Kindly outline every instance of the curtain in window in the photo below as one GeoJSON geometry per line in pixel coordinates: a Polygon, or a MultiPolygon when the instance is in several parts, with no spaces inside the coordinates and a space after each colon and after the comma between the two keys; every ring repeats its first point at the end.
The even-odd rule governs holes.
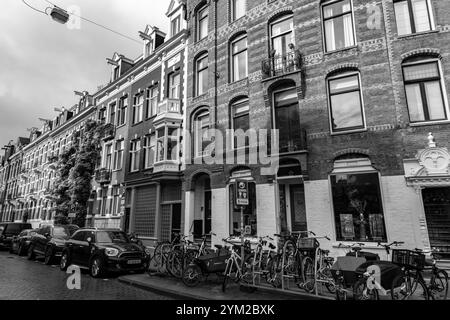
{"type": "MultiPolygon", "coordinates": [[[[354,45],[354,37],[353,32],[352,15],[348,14],[343,17],[344,31],[345,47],[352,46],[354,45]]],[[[343,5],[343,10],[344,12],[352,10],[351,9],[350,3],[347,3],[343,5]]]]}
{"type": "Polygon", "coordinates": [[[412,33],[411,25],[410,22],[408,5],[407,1],[402,1],[404,2],[399,2],[395,3],[395,10],[397,26],[398,31],[398,35],[403,35],[412,33]]]}
{"type": "Polygon", "coordinates": [[[410,119],[412,122],[423,121],[425,120],[424,109],[422,102],[421,93],[419,84],[415,84],[413,85],[407,85],[406,88],[407,99],[408,103],[408,107],[410,114],[410,119]]]}
{"type": "Polygon", "coordinates": [[[430,30],[430,24],[428,11],[427,4],[427,0],[412,0],[412,5],[413,9],[416,32],[421,32],[430,30]]]}

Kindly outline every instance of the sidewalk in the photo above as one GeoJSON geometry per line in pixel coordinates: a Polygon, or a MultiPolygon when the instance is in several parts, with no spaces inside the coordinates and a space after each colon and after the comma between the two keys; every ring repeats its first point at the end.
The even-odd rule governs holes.
{"type": "Polygon", "coordinates": [[[160,275],[150,276],[147,274],[140,274],[138,275],[129,275],[118,278],[120,282],[156,293],[172,297],[181,300],[238,300],[242,301],[247,300],[321,300],[321,298],[307,295],[301,295],[290,293],[281,292],[275,289],[258,289],[252,293],[241,291],[239,285],[235,284],[230,284],[225,294],[222,291],[222,285],[218,278],[213,276],[207,281],[194,288],[190,288],[184,285],[181,280],[172,278],[168,276],[158,276],[160,275]]]}

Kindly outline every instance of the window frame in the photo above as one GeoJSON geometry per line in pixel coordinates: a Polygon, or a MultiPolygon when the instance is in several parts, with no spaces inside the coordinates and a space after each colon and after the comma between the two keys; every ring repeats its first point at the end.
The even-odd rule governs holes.
{"type": "Polygon", "coordinates": [[[126,95],[122,97],[119,99],[118,111],[119,110],[117,118],[117,127],[119,127],[123,126],[127,124],[128,116],[128,106],[129,104],[128,99],[128,95],[126,95]]]}
{"type": "Polygon", "coordinates": [[[146,98],[146,108],[145,112],[146,114],[145,118],[148,119],[153,117],[157,115],[158,107],[159,89],[158,85],[153,85],[147,89],[146,98]],[[155,103],[154,109],[153,111],[152,104],[154,101],[155,103]],[[154,95],[151,94],[153,93],[154,95]]]}
{"type": "Polygon", "coordinates": [[[416,31],[416,23],[414,15],[414,9],[412,4],[412,0],[393,0],[394,13],[395,21],[396,21],[397,35],[400,37],[417,34],[417,33],[421,33],[428,32],[436,30],[436,24],[434,18],[433,7],[430,2],[430,0],[425,0],[429,25],[429,30],[423,31],[416,31]],[[410,33],[399,34],[398,25],[397,12],[395,8],[396,7],[395,3],[406,2],[408,9],[408,15],[411,31],[410,33]]]}
{"type": "Polygon", "coordinates": [[[130,146],[130,173],[135,173],[140,171],[140,159],[141,143],[141,139],[135,139],[131,141],[130,146]],[[137,164],[137,168],[135,168],[136,163],[137,164]]]}
{"type": "Polygon", "coordinates": [[[243,80],[248,78],[249,71],[248,60],[248,37],[247,33],[243,33],[233,38],[230,42],[230,54],[231,62],[230,60],[231,70],[231,82],[235,82],[243,80]],[[246,64],[246,73],[245,77],[238,79],[235,78],[236,70],[236,67],[239,68],[235,63],[235,57],[240,55],[245,52],[246,64]],[[235,53],[234,48],[235,44],[243,40],[244,39],[246,39],[247,44],[245,48],[235,53]]]}
{"type": "Polygon", "coordinates": [[[144,118],[144,112],[145,96],[144,92],[140,92],[134,96],[134,100],[132,116],[132,124],[135,125],[140,123],[143,122],[144,118]]]}
{"type": "Polygon", "coordinates": [[[231,16],[230,14],[231,20],[230,18],[231,22],[233,22],[237,21],[240,19],[246,16],[247,14],[247,0],[230,0],[231,4],[230,6],[231,12],[231,16]],[[244,1],[244,13],[242,16],[238,17],[236,15],[236,2],[239,1],[244,1]]]}
{"type": "MultiPolygon", "coordinates": [[[[333,15],[332,17],[325,18],[324,11],[324,7],[331,5],[335,3],[341,2],[347,0],[327,0],[329,1],[324,1],[320,4],[320,8],[322,31],[323,47],[324,53],[331,53],[344,50],[357,46],[358,43],[356,33],[356,26],[355,22],[354,9],[353,0],[349,0],[350,4],[350,12],[342,13],[337,15],[333,15]],[[352,26],[353,44],[339,49],[328,50],[327,46],[326,29],[325,22],[329,20],[335,19],[349,14],[350,13],[352,21],[352,26]]],[[[336,42],[334,45],[336,46],[336,42]]]]}
{"type": "Polygon", "coordinates": [[[114,125],[116,123],[117,109],[117,101],[114,101],[109,103],[108,111],[109,115],[109,123],[114,125]]]}
{"type": "MultiPolygon", "coordinates": [[[[235,134],[236,128],[235,122],[237,118],[238,119],[245,117],[248,117],[248,126],[250,129],[250,99],[247,97],[243,97],[233,102],[230,106],[231,122],[230,120],[231,128],[235,134]],[[247,105],[247,111],[236,114],[236,109],[241,106],[244,106],[242,105],[247,105]]],[[[236,137],[230,140],[232,140],[232,148],[233,150],[242,149],[242,146],[241,148],[237,148],[236,143],[236,137]]],[[[246,136],[246,144],[244,148],[249,148],[249,140],[246,136]]]]}
{"type": "Polygon", "coordinates": [[[208,37],[209,31],[209,13],[208,11],[209,7],[206,3],[199,8],[198,9],[196,13],[196,24],[197,28],[196,37],[197,42],[202,40],[208,37]],[[201,36],[201,26],[205,19],[206,21],[206,33],[207,34],[202,37],[201,36]],[[201,15],[204,14],[203,16],[201,15]]]}
{"type": "Polygon", "coordinates": [[[167,97],[170,99],[180,99],[181,93],[181,73],[178,71],[174,71],[176,72],[172,72],[168,75],[168,79],[167,88],[168,92],[167,97]],[[179,97],[172,97],[172,90],[176,88],[177,90],[177,96],[179,97]],[[173,82],[176,77],[179,77],[179,81],[177,85],[174,85],[175,82],[173,82]]]}
{"type": "Polygon", "coordinates": [[[448,100],[446,94],[445,78],[443,76],[443,72],[441,64],[439,60],[435,58],[425,58],[419,60],[402,63],[402,71],[403,85],[405,92],[406,107],[407,107],[410,124],[438,123],[441,122],[449,121],[450,111],[448,105],[448,100]],[[441,97],[443,105],[443,110],[445,115],[445,119],[430,120],[427,95],[424,88],[424,83],[430,82],[434,82],[438,81],[441,93],[441,97]],[[407,85],[411,85],[414,84],[419,84],[420,89],[421,93],[421,99],[425,120],[419,121],[412,121],[409,106],[408,97],[406,89],[407,85]],[[413,66],[422,65],[432,64],[436,64],[437,70],[439,74],[439,77],[429,78],[417,80],[405,80],[405,68],[413,66]]]}
{"type": "Polygon", "coordinates": [[[351,133],[356,132],[367,131],[367,122],[365,113],[365,109],[363,93],[362,86],[362,81],[360,72],[356,70],[352,71],[342,72],[331,76],[326,78],[327,96],[328,105],[329,113],[329,119],[330,131],[331,135],[335,135],[351,133]],[[363,123],[363,127],[351,127],[343,129],[337,129],[337,130],[333,128],[333,108],[331,100],[331,96],[344,94],[352,92],[356,92],[356,90],[350,90],[341,92],[337,94],[331,94],[331,90],[330,81],[337,80],[351,77],[356,75],[357,76],[359,88],[360,108],[363,123]]]}
{"type": "Polygon", "coordinates": [[[170,23],[171,29],[171,37],[175,36],[177,34],[181,31],[181,15],[177,15],[174,19],[172,19],[170,23]],[[175,28],[174,27],[174,23],[176,23],[175,28]]]}
{"type": "Polygon", "coordinates": [[[126,140],[123,139],[115,141],[114,150],[113,169],[113,171],[119,171],[123,169],[123,161],[125,145],[125,141],[126,140]],[[117,148],[118,144],[120,144],[120,149],[117,148]],[[118,166],[119,164],[120,162],[120,167],[118,166]]]}
{"type": "MultiPolygon", "coordinates": [[[[204,52],[195,59],[195,88],[194,93],[196,97],[199,96],[206,94],[208,91],[207,89],[204,93],[203,91],[203,87],[201,88],[202,92],[200,92],[200,86],[199,82],[200,76],[201,73],[206,72],[206,81],[208,89],[209,87],[209,57],[208,52],[204,52]],[[199,67],[200,63],[204,60],[206,60],[206,65],[201,68],[199,67]]],[[[205,77],[202,79],[205,80],[205,77]]]]}
{"type": "MultiPolygon", "coordinates": [[[[295,31],[294,20],[294,14],[291,12],[280,16],[269,23],[269,34],[270,46],[270,50],[275,50],[274,47],[274,39],[285,36],[286,35],[290,33],[292,34],[292,39],[293,37],[294,43],[292,44],[296,45],[295,31]],[[278,24],[290,19],[292,19],[293,28],[288,31],[285,32],[275,36],[273,34],[273,26],[277,24],[278,24]]],[[[280,57],[283,57],[283,52],[279,53],[280,57]]]]}
{"type": "Polygon", "coordinates": [[[144,148],[144,169],[149,169],[153,168],[155,163],[156,157],[156,135],[157,134],[153,133],[152,134],[145,136],[143,150],[144,148]],[[151,159],[151,164],[150,164],[149,160],[150,150],[153,149],[153,159],[151,159]],[[152,137],[153,139],[153,145],[152,142],[152,137]]]}
{"type": "Polygon", "coordinates": [[[193,144],[194,158],[202,158],[206,155],[203,149],[203,130],[206,129],[210,129],[211,122],[209,110],[205,109],[204,109],[197,111],[193,118],[192,128],[193,134],[193,140],[194,138],[193,144]],[[202,123],[201,128],[202,135],[201,140],[198,136],[199,132],[198,128],[199,130],[198,124],[200,123],[199,118],[207,118],[208,122],[207,126],[202,123]],[[200,150],[197,150],[199,146],[201,146],[201,150],[200,154],[198,151],[200,150]],[[202,142],[198,145],[198,139],[202,142]]]}

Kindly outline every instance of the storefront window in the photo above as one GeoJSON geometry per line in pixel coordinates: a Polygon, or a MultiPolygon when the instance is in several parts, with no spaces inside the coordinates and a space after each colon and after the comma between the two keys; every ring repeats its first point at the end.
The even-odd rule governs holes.
{"type": "Polygon", "coordinates": [[[334,210],[335,222],[338,241],[357,241],[368,242],[387,241],[384,217],[380,187],[379,176],[377,172],[371,173],[336,174],[331,176],[331,182],[334,210]]]}
{"type": "MultiPolygon", "coordinates": [[[[257,222],[256,199],[256,183],[249,183],[249,193],[250,205],[244,208],[244,225],[246,236],[257,237],[257,222]]],[[[231,221],[230,230],[230,235],[237,237],[241,235],[241,208],[235,206],[235,199],[234,201],[235,193],[235,185],[231,184],[229,189],[230,193],[230,204],[231,212],[230,223],[231,221]]]]}

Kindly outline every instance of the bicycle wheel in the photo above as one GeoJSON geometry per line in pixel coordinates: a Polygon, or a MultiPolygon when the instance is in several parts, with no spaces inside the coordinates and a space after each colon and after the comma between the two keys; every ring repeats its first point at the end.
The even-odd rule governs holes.
{"type": "Polygon", "coordinates": [[[184,271],[183,273],[182,280],[185,285],[189,287],[196,287],[200,282],[202,278],[202,273],[200,268],[196,265],[189,265],[184,271]]]}
{"type": "Polygon", "coordinates": [[[379,295],[378,290],[374,289],[369,289],[367,286],[367,279],[365,278],[360,278],[355,284],[353,288],[353,299],[362,301],[367,300],[379,300],[379,295]]]}
{"type": "Polygon", "coordinates": [[[445,300],[447,299],[448,291],[448,275],[446,271],[442,270],[437,270],[437,272],[432,276],[429,287],[430,294],[430,298],[434,300],[445,300]]]}
{"type": "Polygon", "coordinates": [[[315,288],[316,281],[315,276],[315,269],[313,260],[309,257],[305,257],[302,262],[303,266],[302,271],[303,269],[303,278],[304,282],[303,283],[302,288],[309,293],[310,293],[314,292],[315,288]]]}
{"type": "Polygon", "coordinates": [[[279,254],[275,256],[270,258],[267,265],[268,276],[266,281],[274,287],[277,288],[281,288],[282,286],[282,273],[281,275],[282,270],[281,266],[282,260],[279,254]]]}
{"type": "Polygon", "coordinates": [[[161,272],[161,270],[163,266],[163,258],[162,247],[165,245],[169,245],[168,241],[163,243],[159,243],[156,247],[154,251],[154,253],[151,259],[150,260],[148,271],[149,275],[153,275],[156,272],[161,272]]]}
{"type": "Polygon", "coordinates": [[[184,267],[183,264],[183,252],[179,250],[175,250],[177,251],[173,251],[169,254],[168,261],[168,271],[173,277],[178,278],[182,278],[183,274],[184,267]]]}
{"type": "Polygon", "coordinates": [[[286,275],[297,276],[298,274],[298,267],[299,265],[296,256],[296,246],[294,242],[290,240],[287,240],[283,248],[283,252],[282,257],[283,258],[282,265],[283,274],[286,275]]]}
{"type": "Polygon", "coordinates": [[[394,278],[391,289],[391,296],[392,300],[429,300],[428,290],[425,284],[422,279],[413,278],[407,275],[400,275],[394,278]]]}

